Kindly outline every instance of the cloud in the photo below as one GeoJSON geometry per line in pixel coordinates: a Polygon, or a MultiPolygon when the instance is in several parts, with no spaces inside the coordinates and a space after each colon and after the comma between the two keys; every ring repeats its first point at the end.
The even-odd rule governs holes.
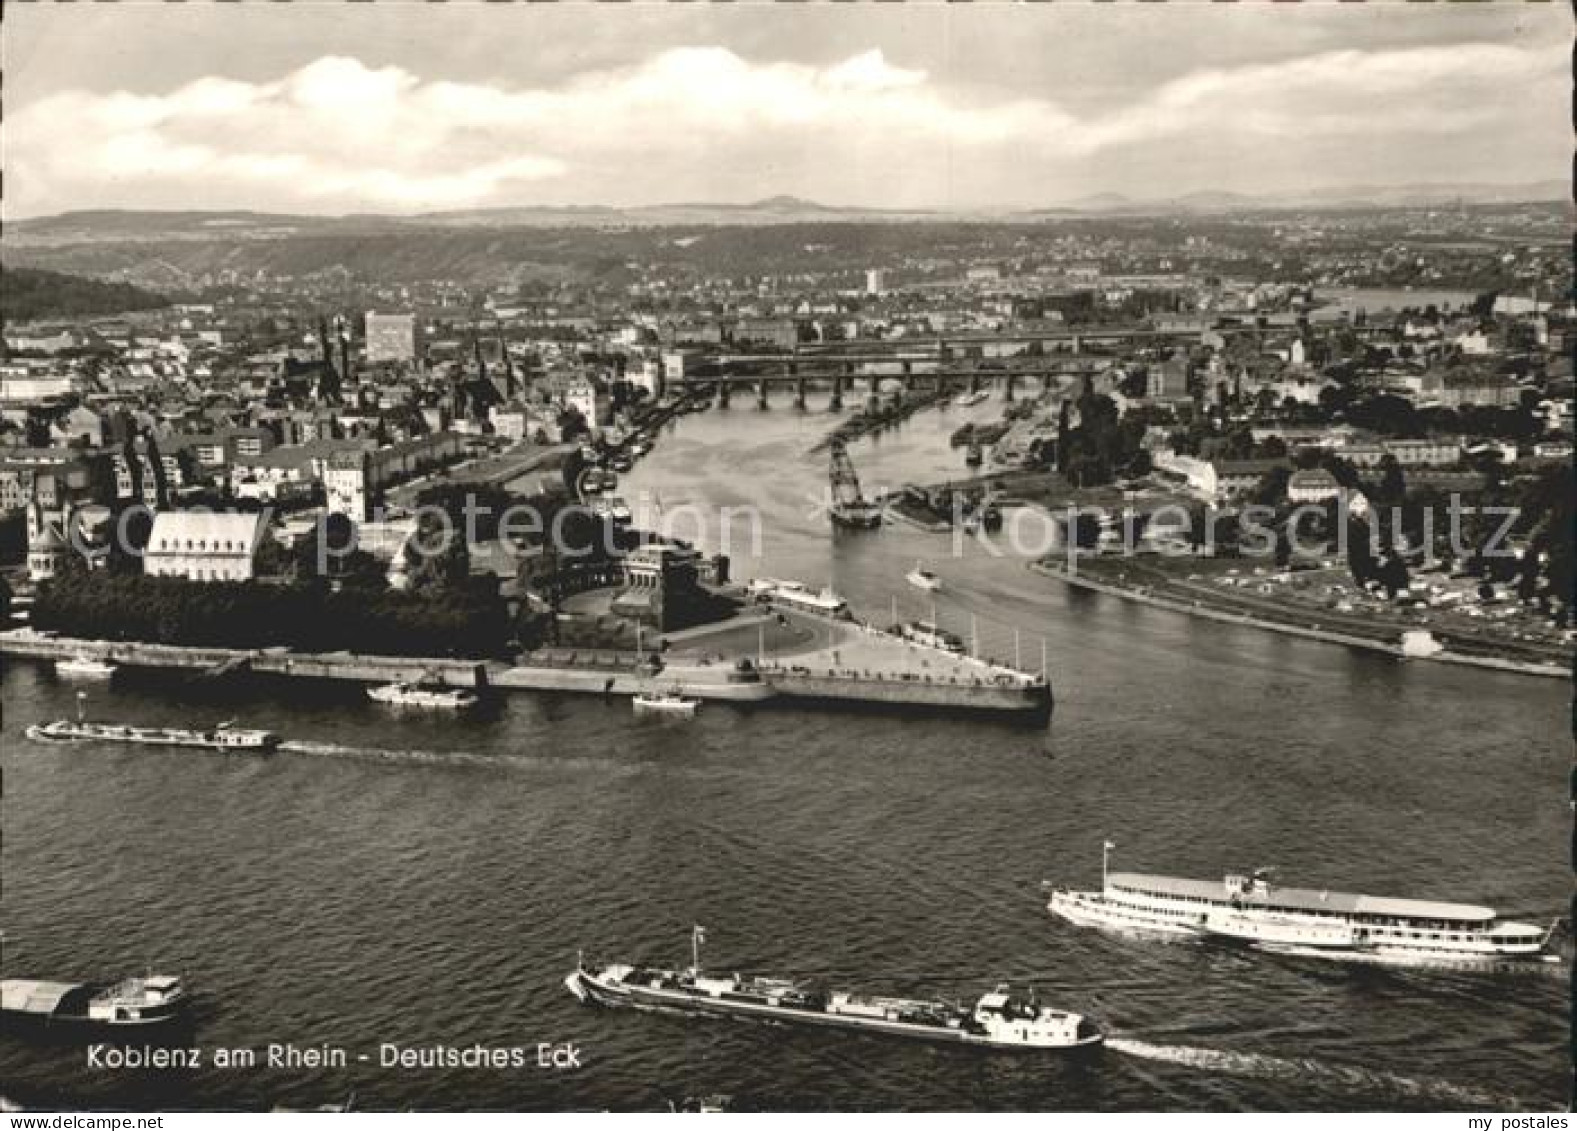
{"type": "MultiPolygon", "coordinates": [[[[654,201],[680,198],[762,196],[784,190],[868,204],[985,203],[1022,200],[1043,189],[1168,155],[1195,171],[1263,152],[1262,177],[1287,176],[1304,146],[1327,156],[1351,138],[1355,154],[1373,154],[1377,141],[1394,139],[1396,154],[1416,156],[1421,180],[1470,159],[1444,139],[1511,130],[1549,144],[1527,158],[1531,175],[1544,176],[1562,160],[1565,53],[1559,48],[1469,43],[1371,51],[1337,49],[1274,63],[1196,70],[1079,116],[1049,97],[982,96],[891,61],[876,47],[829,65],[751,59],[719,46],[674,46],[628,66],[590,71],[539,87],[427,79],[399,67],[328,55],[268,82],[208,76],[158,95],[66,89],[11,113],[4,124],[10,209],[22,213],[91,205],[240,206],[336,211],[367,209],[424,210],[526,201],[654,201]]],[[[1358,168],[1325,172],[1364,179],[1358,168]]],[[[1487,172],[1461,168],[1462,180],[1487,172]]]]}

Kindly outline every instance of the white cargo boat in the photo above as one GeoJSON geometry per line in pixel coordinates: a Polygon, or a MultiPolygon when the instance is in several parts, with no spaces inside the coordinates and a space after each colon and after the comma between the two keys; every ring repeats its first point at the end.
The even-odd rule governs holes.
{"type": "Polygon", "coordinates": [[[849,619],[851,615],[847,601],[827,586],[815,592],[801,582],[758,577],[747,584],[747,593],[759,603],[776,604],[795,610],[836,619],[849,619]]]}
{"type": "Polygon", "coordinates": [[[79,654],[70,659],[57,661],[55,667],[57,674],[65,677],[81,679],[110,679],[118,670],[118,665],[108,661],[99,659],[83,654],[79,654]]]}
{"type": "Polygon", "coordinates": [[[634,696],[633,703],[634,710],[638,713],[662,714],[680,717],[694,717],[699,707],[699,700],[674,692],[670,693],[652,691],[638,693],[634,696]]]}
{"type": "Polygon", "coordinates": [[[385,704],[430,709],[464,710],[477,704],[479,698],[475,693],[462,688],[451,688],[437,683],[407,682],[398,682],[371,688],[367,692],[370,699],[385,704]]]}

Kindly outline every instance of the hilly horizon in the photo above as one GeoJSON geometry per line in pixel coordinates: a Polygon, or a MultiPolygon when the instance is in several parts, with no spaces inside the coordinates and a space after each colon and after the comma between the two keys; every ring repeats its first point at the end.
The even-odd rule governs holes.
{"type": "Polygon", "coordinates": [[[1571,198],[1568,185],[1557,180],[1512,184],[1468,183],[1343,186],[1275,194],[1248,194],[1218,190],[1200,190],[1164,198],[1136,199],[1118,192],[1102,192],[1041,206],[985,209],[912,208],[902,209],[827,204],[784,193],[746,202],[685,201],[625,206],[598,203],[495,206],[410,213],[355,212],[342,214],[283,213],[245,209],[80,209],[10,220],[11,235],[131,239],[151,232],[193,238],[263,228],[352,230],[371,227],[389,230],[425,226],[530,226],[726,224],[850,220],[954,221],[971,219],[1008,221],[1062,214],[1152,213],[1162,211],[1206,212],[1240,208],[1271,209],[1306,207],[1395,207],[1462,204],[1542,203],[1571,198]]]}

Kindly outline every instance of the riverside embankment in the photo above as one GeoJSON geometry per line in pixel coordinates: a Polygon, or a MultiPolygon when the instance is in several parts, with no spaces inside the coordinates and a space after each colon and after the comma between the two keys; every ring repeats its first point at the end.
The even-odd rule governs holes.
{"type": "Polygon", "coordinates": [[[1426,655],[1413,655],[1405,652],[1399,638],[1394,640],[1378,635],[1358,635],[1312,624],[1306,626],[1230,610],[1213,608],[1196,600],[1182,600],[1082,576],[1075,571],[1048,565],[1043,562],[1030,562],[1028,569],[1079,588],[1199,618],[1382,653],[1399,658],[1427,660],[1550,678],[1571,679],[1571,666],[1521,661],[1497,656],[1469,654],[1445,649],[1426,655]]]}
{"type": "Polygon", "coordinates": [[[0,655],[46,661],[89,656],[132,667],[173,668],[220,674],[240,670],[287,677],[378,683],[425,680],[466,688],[625,696],[655,689],[678,692],[705,700],[739,703],[835,703],[879,709],[900,708],[1042,719],[1050,715],[1051,693],[1046,681],[1001,676],[970,679],[846,667],[813,668],[778,663],[743,667],[730,659],[677,655],[653,667],[651,656],[596,650],[552,649],[533,663],[517,665],[440,657],[394,657],[347,653],[302,653],[281,649],[204,648],[61,637],[18,630],[0,634],[0,655]]]}

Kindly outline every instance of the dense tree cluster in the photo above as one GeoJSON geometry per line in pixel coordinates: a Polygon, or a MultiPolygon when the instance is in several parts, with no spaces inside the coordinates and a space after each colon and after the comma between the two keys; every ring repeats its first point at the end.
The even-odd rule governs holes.
{"type": "Polygon", "coordinates": [[[1077,425],[1072,424],[1068,400],[1063,402],[1059,419],[1056,457],[1058,470],[1076,487],[1104,486],[1120,475],[1140,474],[1149,469],[1148,456],[1141,447],[1146,426],[1141,419],[1121,416],[1113,398],[1094,392],[1090,379],[1086,377],[1082,392],[1073,405],[1078,415],[1077,425]]]}
{"type": "Polygon", "coordinates": [[[68,635],[175,645],[241,648],[284,646],[303,651],[350,651],[367,654],[482,657],[502,655],[508,646],[511,626],[495,587],[459,587],[434,600],[422,594],[353,587],[333,588],[321,583],[282,585],[259,582],[194,582],[176,578],[71,570],[40,584],[32,617],[35,627],[68,635]]]}
{"type": "Polygon", "coordinates": [[[0,316],[7,322],[22,322],[43,318],[100,315],[163,308],[170,304],[169,298],[128,283],[107,283],[94,279],[33,268],[7,267],[0,275],[0,316]]]}

